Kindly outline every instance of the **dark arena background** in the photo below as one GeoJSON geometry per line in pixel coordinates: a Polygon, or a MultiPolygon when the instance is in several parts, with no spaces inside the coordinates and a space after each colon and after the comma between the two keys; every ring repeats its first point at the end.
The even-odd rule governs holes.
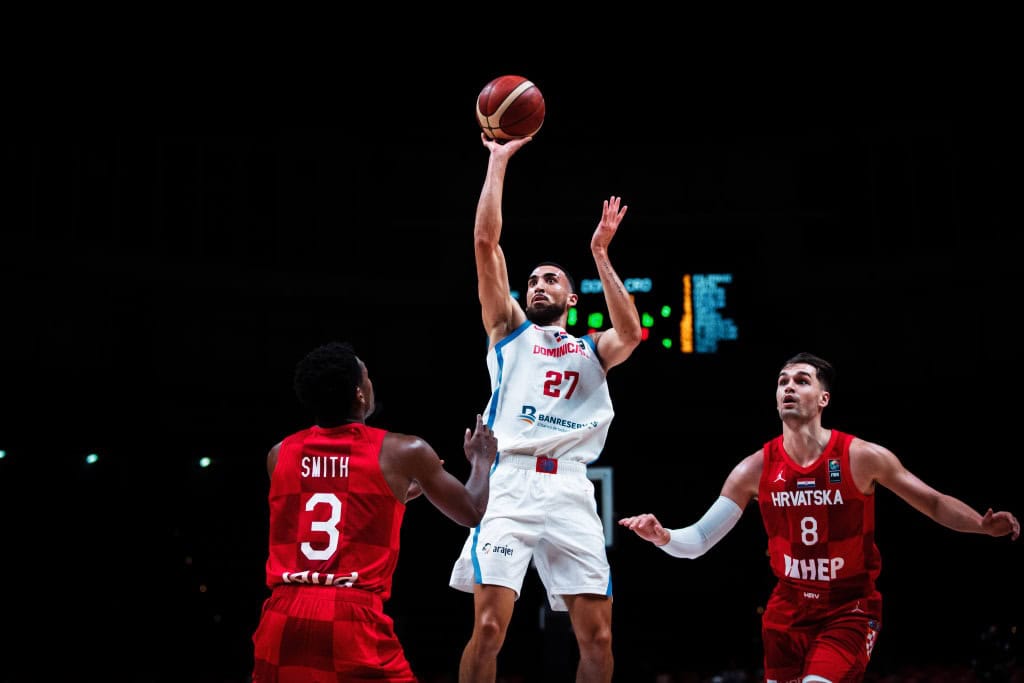
{"type": "MultiPolygon", "coordinates": [[[[474,211],[487,160],[472,110],[477,91],[497,74],[522,73],[542,88],[548,111],[543,128],[510,162],[505,190],[503,243],[514,288],[522,288],[535,262],[548,258],[565,264],[580,283],[596,277],[588,246],[605,197],[619,194],[630,208],[609,253],[645,316],[649,336],[629,361],[608,375],[617,412],[600,465],[600,508],[614,518],[652,511],[669,527],[690,524],[712,503],[732,466],[781,430],[773,403],[775,376],[785,358],[805,349],[832,360],[839,374],[823,423],[886,445],[921,479],[975,507],[1024,513],[1021,494],[1020,223],[1019,117],[966,114],[953,104],[969,96],[934,74],[927,98],[910,107],[899,73],[873,91],[864,83],[847,101],[816,79],[779,89],[658,96],[649,70],[586,73],[537,61],[481,63],[451,69],[379,74],[333,93],[343,104],[305,115],[301,99],[291,117],[247,116],[247,103],[207,116],[178,96],[172,112],[65,127],[27,125],[1,142],[3,166],[0,470],[5,635],[0,646],[0,683],[30,681],[247,682],[251,665],[251,637],[265,596],[267,456],[274,442],[311,422],[292,395],[292,369],[306,351],[330,339],[351,340],[369,368],[381,409],[370,424],[427,438],[457,477],[468,473],[461,438],[489,394],[472,247],[474,211]]],[[[869,671],[871,681],[1020,681],[1024,667],[1024,544],[941,528],[883,488],[876,496],[884,624],[869,671]]],[[[701,559],[676,560],[612,524],[616,682],[757,681],[761,662],[759,612],[773,584],[759,512],[751,505],[733,532],[701,559]]],[[[387,605],[414,669],[426,683],[452,683],[472,622],[472,598],[446,585],[465,532],[421,498],[408,506],[393,594],[387,605]]],[[[530,572],[499,662],[499,681],[573,681],[575,646],[565,617],[547,611],[536,573],[530,572]]],[[[607,325],[600,293],[584,292],[571,331],[607,325]]]]}

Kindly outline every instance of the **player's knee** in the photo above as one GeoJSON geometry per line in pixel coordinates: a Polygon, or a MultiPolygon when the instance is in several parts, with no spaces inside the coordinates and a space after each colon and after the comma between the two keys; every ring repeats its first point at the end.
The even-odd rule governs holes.
{"type": "Polygon", "coordinates": [[[475,628],[474,637],[477,641],[479,648],[486,650],[496,650],[500,649],[505,637],[507,625],[497,618],[489,615],[483,615],[478,621],[475,628]]]}
{"type": "Polygon", "coordinates": [[[583,631],[577,631],[579,648],[597,652],[606,651],[611,650],[612,642],[612,632],[610,627],[602,625],[583,631]]]}

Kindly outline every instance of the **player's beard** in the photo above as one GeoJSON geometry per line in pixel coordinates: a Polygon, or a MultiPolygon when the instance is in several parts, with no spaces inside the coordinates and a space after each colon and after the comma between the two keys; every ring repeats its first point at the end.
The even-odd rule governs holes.
{"type": "Polygon", "coordinates": [[[540,304],[541,305],[533,304],[526,309],[526,317],[533,323],[540,326],[545,326],[552,325],[558,322],[566,309],[564,304],[550,303],[540,304]]]}

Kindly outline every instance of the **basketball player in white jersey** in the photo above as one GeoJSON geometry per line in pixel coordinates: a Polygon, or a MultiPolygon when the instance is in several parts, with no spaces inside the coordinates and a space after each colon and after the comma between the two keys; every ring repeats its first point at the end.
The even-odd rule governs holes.
{"type": "Polygon", "coordinates": [[[490,341],[486,359],[493,389],[483,417],[498,439],[499,452],[492,470],[490,501],[481,525],[471,530],[450,577],[451,587],[474,594],[474,628],[460,662],[459,683],[495,682],[497,661],[531,559],[544,586],[552,610],[568,612],[579,649],[577,680],[595,683],[612,681],[612,586],[602,523],[598,515],[593,485],[585,469],[600,456],[614,414],[605,373],[628,358],[642,339],[639,314],[609,259],[608,248],[628,208],[614,195],[604,202],[602,217],[591,239],[591,251],[600,276],[611,321],[610,328],[578,339],[565,331],[568,309],[577,303],[573,280],[554,262],[542,262],[530,273],[523,307],[513,298],[501,245],[503,184],[508,160],[532,137],[499,143],[481,135],[490,156],[476,214],[474,241],[483,324],[490,341]]]}

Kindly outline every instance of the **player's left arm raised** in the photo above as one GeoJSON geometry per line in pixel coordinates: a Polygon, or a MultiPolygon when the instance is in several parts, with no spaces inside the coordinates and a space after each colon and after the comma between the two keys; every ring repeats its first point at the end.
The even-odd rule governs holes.
{"type": "Polygon", "coordinates": [[[608,253],[608,247],[628,209],[627,205],[622,205],[620,197],[613,196],[604,201],[602,217],[592,237],[591,250],[600,277],[612,326],[598,336],[596,340],[599,355],[606,370],[625,361],[641,341],[641,326],[639,314],[628,292],[612,265],[608,253]]]}
{"type": "Polygon", "coordinates": [[[850,447],[850,455],[855,477],[860,474],[890,490],[916,509],[941,525],[959,532],[984,534],[996,537],[1010,535],[1015,541],[1020,535],[1020,523],[1013,514],[1005,511],[995,512],[989,507],[985,513],[981,514],[959,499],[936,490],[908,470],[894,454],[883,446],[855,438],[850,447]]]}
{"type": "Polygon", "coordinates": [[[468,527],[476,526],[482,518],[489,500],[489,472],[496,456],[497,439],[481,417],[477,414],[475,430],[466,429],[464,437],[464,451],[471,464],[471,472],[465,484],[443,468],[443,461],[429,444],[420,437],[389,432],[386,438],[387,457],[382,456],[381,466],[397,498],[405,503],[422,494],[440,511],[458,524],[468,527]]]}

